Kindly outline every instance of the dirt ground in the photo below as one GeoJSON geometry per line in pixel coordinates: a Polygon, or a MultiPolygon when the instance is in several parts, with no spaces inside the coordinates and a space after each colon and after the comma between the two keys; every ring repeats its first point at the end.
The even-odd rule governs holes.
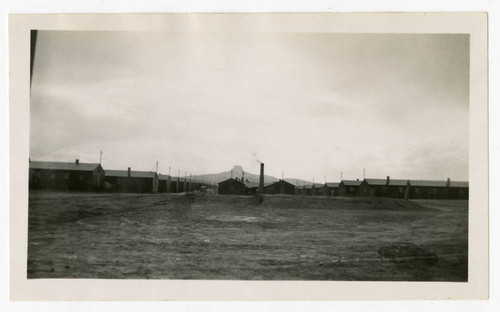
{"type": "Polygon", "coordinates": [[[377,198],[339,198],[268,195],[262,197],[162,194],[144,195],[30,192],[29,199],[28,278],[195,279],[287,280],[444,281],[467,281],[468,255],[468,201],[421,200],[417,201],[377,198]]]}

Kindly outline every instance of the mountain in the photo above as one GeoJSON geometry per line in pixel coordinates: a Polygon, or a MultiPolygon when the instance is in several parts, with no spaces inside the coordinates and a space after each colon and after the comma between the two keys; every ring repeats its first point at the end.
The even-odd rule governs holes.
{"type": "MultiPolygon", "coordinates": [[[[259,173],[257,174],[251,173],[245,170],[239,165],[235,165],[232,169],[227,171],[218,173],[201,175],[196,176],[196,180],[206,182],[204,183],[216,184],[220,182],[232,178],[230,177],[241,179],[244,171],[244,178],[250,182],[259,183],[259,173]]],[[[311,186],[312,182],[301,180],[303,179],[285,178],[284,180],[295,185],[301,186],[305,184],[311,186]]],[[[264,183],[269,184],[278,181],[279,179],[275,177],[267,175],[264,175],[264,183]]]]}
{"type": "MultiPolygon", "coordinates": [[[[236,165],[230,170],[218,173],[201,175],[197,176],[197,179],[213,184],[216,184],[220,182],[232,178],[230,177],[241,179],[244,171],[244,177],[247,181],[259,183],[259,174],[254,174],[245,170],[240,166],[236,165]]],[[[272,183],[278,181],[278,179],[272,176],[264,175],[264,184],[272,183]]]]}

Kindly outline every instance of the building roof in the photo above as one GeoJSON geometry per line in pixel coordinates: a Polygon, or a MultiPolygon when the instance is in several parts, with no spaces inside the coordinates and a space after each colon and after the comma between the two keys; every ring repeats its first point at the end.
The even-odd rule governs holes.
{"type": "Polygon", "coordinates": [[[363,181],[355,180],[343,180],[340,182],[347,186],[360,186],[362,182],[363,181]]]}
{"type": "Polygon", "coordinates": [[[37,161],[29,161],[29,169],[35,169],[58,170],[81,171],[94,171],[101,164],[95,163],[80,163],[76,164],[75,162],[59,162],[37,161]]]}
{"type": "MultiPolygon", "coordinates": [[[[155,172],[141,171],[131,171],[131,177],[138,178],[153,178],[156,174],[155,172]]],[[[104,175],[111,177],[128,177],[128,170],[106,170],[104,175]]]]}
{"type": "Polygon", "coordinates": [[[416,186],[435,187],[446,187],[446,181],[441,181],[423,180],[410,180],[411,187],[412,186],[416,186]]]}
{"type": "Polygon", "coordinates": [[[400,179],[390,179],[390,181],[389,185],[396,186],[406,186],[408,182],[408,180],[400,179]]]}
{"type": "MultiPolygon", "coordinates": [[[[410,180],[411,187],[412,186],[433,187],[446,187],[447,185],[447,181],[445,180],[440,181],[430,180],[410,180]]],[[[450,181],[450,187],[469,187],[468,182],[458,181],[450,181]]]]}
{"type": "Polygon", "coordinates": [[[258,183],[260,182],[246,181],[244,183],[247,188],[258,188],[260,184],[258,183]]]}
{"type": "MultiPolygon", "coordinates": [[[[381,185],[379,186],[387,185],[387,179],[377,179],[367,178],[363,181],[365,181],[370,185],[381,185]]],[[[389,186],[406,186],[408,180],[398,179],[389,179],[389,186]]]]}
{"type": "Polygon", "coordinates": [[[180,177],[172,176],[171,179],[171,181],[173,181],[177,182],[179,180],[181,183],[187,181],[188,183],[189,179],[187,178],[185,179],[184,177],[180,177]]]}
{"type": "Polygon", "coordinates": [[[169,176],[170,175],[158,174],[159,178],[159,180],[168,180],[169,176]]]}
{"type": "Polygon", "coordinates": [[[292,186],[294,187],[296,186],[284,180],[281,180],[280,178],[280,180],[270,184],[266,185],[265,186],[265,187],[269,187],[275,184],[280,184],[284,183],[292,186]]]}
{"type": "MultiPolygon", "coordinates": [[[[303,188],[308,189],[312,189],[313,185],[311,184],[309,185],[305,185],[305,187],[303,188]]],[[[314,187],[315,188],[320,188],[324,185],[318,184],[316,184],[315,182],[314,187]]]]}
{"type": "Polygon", "coordinates": [[[233,178],[231,178],[226,180],[225,180],[218,183],[218,184],[227,183],[238,183],[244,185],[245,185],[244,183],[240,181],[233,178]]]}
{"type": "Polygon", "coordinates": [[[373,185],[386,185],[387,183],[387,179],[379,179],[367,178],[363,180],[366,181],[367,184],[373,185]]]}
{"type": "Polygon", "coordinates": [[[467,181],[450,181],[450,187],[467,187],[468,189],[469,185],[469,182],[467,181]]]}
{"type": "MultiPolygon", "coordinates": [[[[249,181],[245,181],[244,184],[247,188],[259,188],[260,184],[259,182],[249,181]]],[[[264,187],[268,186],[269,185],[273,183],[266,182],[268,183],[264,183],[264,187]]]]}
{"type": "Polygon", "coordinates": [[[339,182],[328,182],[324,184],[327,186],[325,187],[339,187],[339,182]]]}

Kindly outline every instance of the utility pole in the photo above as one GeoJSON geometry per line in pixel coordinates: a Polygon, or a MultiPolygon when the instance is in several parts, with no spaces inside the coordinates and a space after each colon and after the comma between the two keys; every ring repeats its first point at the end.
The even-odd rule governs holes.
{"type": "Polygon", "coordinates": [[[169,165],[169,170],[167,182],[167,193],[170,193],[171,191],[171,168],[169,165]]]}
{"type": "Polygon", "coordinates": [[[180,169],[178,169],[178,174],[176,188],[176,193],[179,193],[180,191],[180,169]]]}
{"type": "Polygon", "coordinates": [[[185,170],[184,188],[184,192],[186,192],[187,188],[187,182],[186,184],[187,178],[187,173],[185,170]]]}

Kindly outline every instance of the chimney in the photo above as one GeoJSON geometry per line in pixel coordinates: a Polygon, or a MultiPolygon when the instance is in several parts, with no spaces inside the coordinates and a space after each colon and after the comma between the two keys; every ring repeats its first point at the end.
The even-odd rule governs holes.
{"type": "Polygon", "coordinates": [[[264,163],[261,163],[260,166],[260,173],[259,188],[259,192],[262,194],[264,190],[264,163]]]}
{"type": "Polygon", "coordinates": [[[130,177],[131,177],[131,167],[128,167],[128,172],[127,176],[130,177]]]}
{"type": "Polygon", "coordinates": [[[76,159],[75,162],[76,165],[79,165],[79,159],[76,159]]]}
{"type": "Polygon", "coordinates": [[[386,181],[386,185],[389,185],[390,183],[390,176],[387,176],[386,181]]]}
{"type": "Polygon", "coordinates": [[[450,178],[447,178],[446,187],[450,187],[450,178]]]}

